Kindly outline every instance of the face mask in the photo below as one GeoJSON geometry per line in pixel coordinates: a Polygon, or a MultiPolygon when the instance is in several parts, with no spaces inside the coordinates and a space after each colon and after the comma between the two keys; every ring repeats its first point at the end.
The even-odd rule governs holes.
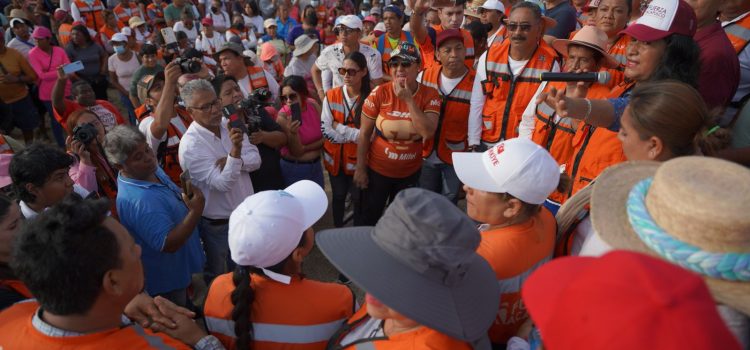
{"type": "Polygon", "coordinates": [[[122,54],[126,52],[126,50],[125,46],[114,46],[113,48],[116,54],[122,54]]]}
{"type": "Polygon", "coordinates": [[[320,6],[319,5],[319,1],[311,1],[311,5],[314,7],[320,6]]]}
{"type": "Polygon", "coordinates": [[[369,14],[369,12],[367,11],[363,11],[365,10],[361,11],[361,16],[364,17],[368,16],[369,14]]]}

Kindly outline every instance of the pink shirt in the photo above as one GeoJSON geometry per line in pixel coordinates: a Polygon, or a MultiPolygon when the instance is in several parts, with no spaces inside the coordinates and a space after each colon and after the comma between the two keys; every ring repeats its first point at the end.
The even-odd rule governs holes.
{"type": "MultiPolygon", "coordinates": [[[[57,78],[57,68],[61,65],[70,63],[69,59],[63,49],[56,46],[52,46],[52,53],[51,57],[45,52],[37,47],[32,48],[29,52],[29,62],[39,79],[38,83],[39,89],[39,98],[43,101],[50,101],[52,89],[57,78]]],[[[65,88],[65,96],[70,96],[70,91],[71,83],[68,81],[65,88]]]]}
{"type": "MultiPolygon", "coordinates": [[[[300,140],[303,145],[306,145],[322,139],[321,120],[320,114],[316,110],[312,103],[316,102],[312,99],[308,98],[306,102],[306,110],[302,111],[301,117],[302,123],[299,129],[298,133],[300,140]]],[[[292,112],[288,105],[284,105],[279,111],[279,113],[284,113],[291,119],[292,112]]],[[[289,152],[288,148],[285,146],[281,148],[280,152],[282,156],[287,156],[289,152]]]]}

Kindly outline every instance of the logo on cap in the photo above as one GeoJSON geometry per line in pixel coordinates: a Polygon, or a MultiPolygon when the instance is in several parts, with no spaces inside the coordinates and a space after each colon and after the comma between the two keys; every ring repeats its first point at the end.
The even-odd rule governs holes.
{"type": "Polygon", "coordinates": [[[504,149],[504,145],[502,142],[495,147],[489,150],[491,151],[487,153],[493,166],[497,166],[499,165],[499,161],[497,158],[499,155],[503,153],[504,149]]]}
{"type": "Polygon", "coordinates": [[[644,16],[653,16],[662,19],[666,18],[667,14],[667,9],[659,6],[649,6],[644,14],[644,16]]]}

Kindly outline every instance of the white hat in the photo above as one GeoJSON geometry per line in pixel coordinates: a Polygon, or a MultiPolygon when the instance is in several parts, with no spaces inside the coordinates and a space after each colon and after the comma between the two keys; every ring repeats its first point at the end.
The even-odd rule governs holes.
{"type": "Polygon", "coordinates": [[[243,56],[250,59],[253,62],[255,66],[259,66],[261,64],[260,63],[256,54],[253,50],[244,50],[242,53],[243,56]]]}
{"type": "Polygon", "coordinates": [[[276,265],[288,257],[297,247],[304,232],[320,219],[327,209],[328,200],[324,190],[317,184],[309,180],[301,180],[283,190],[273,191],[263,191],[250,196],[243,201],[232,213],[229,219],[228,241],[231,257],[237,265],[260,267],[267,276],[282,283],[289,283],[290,277],[275,273],[264,268],[276,265]]]}
{"type": "Polygon", "coordinates": [[[499,11],[504,13],[505,12],[505,8],[503,4],[503,3],[498,0],[487,0],[479,7],[481,8],[489,10],[494,10],[499,11]]]}
{"type": "Polygon", "coordinates": [[[379,31],[384,33],[386,30],[385,26],[383,22],[380,22],[376,24],[373,30],[375,31],[379,31]]]}
{"type": "Polygon", "coordinates": [[[125,34],[121,33],[116,33],[114,34],[113,34],[110,40],[110,41],[119,42],[128,42],[128,38],[125,34]]]}
{"type": "Polygon", "coordinates": [[[346,15],[340,17],[339,25],[343,25],[349,28],[354,29],[360,29],[360,31],[363,27],[363,24],[361,20],[358,16],[354,15],[346,15]]]}
{"type": "Polygon", "coordinates": [[[269,19],[264,20],[264,28],[268,28],[272,26],[277,26],[277,24],[276,20],[272,18],[267,18],[269,19]]]}
{"type": "Polygon", "coordinates": [[[132,29],[129,27],[123,27],[120,32],[126,36],[131,36],[132,34],[132,29]]]}
{"type": "Polygon", "coordinates": [[[516,138],[502,142],[482,153],[461,152],[453,153],[454,168],[460,180],[470,187],[487,192],[500,193],[507,193],[529,204],[542,204],[558,185],[560,176],[560,169],[556,161],[546,150],[529,139],[521,138],[516,138]]]}
{"type": "Polygon", "coordinates": [[[293,56],[298,56],[302,55],[306,53],[312,49],[314,45],[318,43],[318,39],[304,34],[296,38],[294,42],[295,49],[293,52],[293,56]]]}

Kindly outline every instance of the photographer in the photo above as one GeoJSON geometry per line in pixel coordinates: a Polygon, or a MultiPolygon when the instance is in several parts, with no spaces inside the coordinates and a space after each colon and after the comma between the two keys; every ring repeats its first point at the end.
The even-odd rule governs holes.
{"type": "Polygon", "coordinates": [[[236,79],[230,76],[220,75],[212,79],[212,84],[224,108],[229,105],[256,105],[258,108],[237,108],[245,114],[249,134],[250,142],[258,147],[261,159],[261,165],[259,169],[250,173],[251,178],[255,192],[267,190],[279,190],[285,188],[280,166],[280,154],[278,149],[287,144],[287,137],[283,130],[263,108],[263,102],[258,100],[254,93],[247,99],[243,100],[243,96],[236,79]]]}

